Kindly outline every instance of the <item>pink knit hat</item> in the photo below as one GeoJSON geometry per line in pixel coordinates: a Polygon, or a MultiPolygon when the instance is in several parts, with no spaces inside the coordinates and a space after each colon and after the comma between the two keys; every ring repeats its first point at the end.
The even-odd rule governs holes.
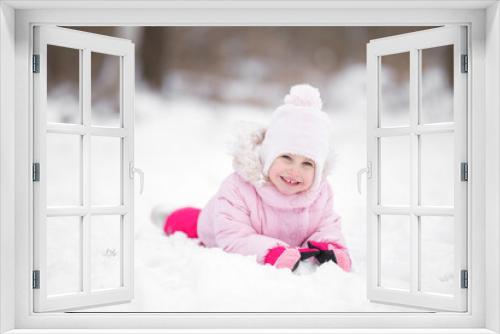
{"type": "Polygon", "coordinates": [[[284,97],[284,104],[280,106],[274,111],[271,122],[266,132],[260,151],[260,158],[263,165],[263,173],[266,177],[273,161],[280,155],[286,153],[302,155],[314,160],[316,165],[314,181],[310,189],[315,189],[320,184],[324,166],[326,160],[329,152],[330,138],[332,130],[332,124],[328,115],[321,110],[322,106],[319,90],[308,84],[301,84],[292,86],[289,93],[284,97]]]}

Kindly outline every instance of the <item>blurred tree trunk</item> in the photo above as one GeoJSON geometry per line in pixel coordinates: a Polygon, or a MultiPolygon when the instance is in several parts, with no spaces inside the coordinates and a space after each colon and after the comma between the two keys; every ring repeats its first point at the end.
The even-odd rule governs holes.
{"type": "Polygon", "coordinates": [[[168,52],[169,46],[168,29],[156,27],[144,27],[142,34],[141,47],[137,50],[139,58],[138,61],[141,65],[142,69],[142,77],[150,86],[152,88],[157,90],[161,88],[168,61],[169,61],[168,52]]]}

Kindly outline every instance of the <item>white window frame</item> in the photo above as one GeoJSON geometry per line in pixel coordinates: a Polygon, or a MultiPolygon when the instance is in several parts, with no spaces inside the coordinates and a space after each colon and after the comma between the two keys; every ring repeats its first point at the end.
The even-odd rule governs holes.
{"type": "Polygon", "coordinates": [[[306,1],[284,2],[276,0],[227,2],[211,0],[203,1],[186,0],[182,2],[138,1],[33,1],[3,0],[0,4],[0,271],[0,333],[111,333],[112,328],[128,328],[127,333],[165,333],[182,332],[174,328],[191,328],[190,333],[221,333],[217,328],[235,328],[223,332],[268,333],[320,333],[500,333],[500,273],[500,236],[498,223],[500,219],[499,159],[500,155],[500,45],[500,9],[498,1],[413,1],[306,1]],[[30,257],[32,244],[31,159],[30,142],[32,138],[30,65],[32,25],[37,24],[80,25],[347,25],[414,25],[431,26],[445,24],[468,24],[471,32],[470,41],[471,93],[469,97],[470,169],[469,246],[470,265],[468,311],[462,314],[441,312],[437,313],[282,313],[134,313],[32,313],[31,268],[30,257]]]}

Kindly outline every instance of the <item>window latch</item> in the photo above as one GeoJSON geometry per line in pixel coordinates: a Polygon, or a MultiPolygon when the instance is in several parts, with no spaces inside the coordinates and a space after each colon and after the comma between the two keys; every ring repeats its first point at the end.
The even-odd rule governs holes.
{"type": "Polygon", "coordinates": [[[134,163],[133,161],[129,163],[129,175],[131,179],[134,179],[134,175],[135,173],[139,174],[140,180],[140,194],[144,193],[143,192],[144,184],[144,173],[141,169],[137,168],[134,167],[134,163]]]}
{"type": "Polygon", "coordinates": [[[372,166],[371,162],[368,162],[367,167],[365,168],[360,169],[357,173],[357,183],[358,193],[361,194],[361,177],[363,173],[365,173],[367,174],[367,178],[371,178],[372,174],[372,166]]]}

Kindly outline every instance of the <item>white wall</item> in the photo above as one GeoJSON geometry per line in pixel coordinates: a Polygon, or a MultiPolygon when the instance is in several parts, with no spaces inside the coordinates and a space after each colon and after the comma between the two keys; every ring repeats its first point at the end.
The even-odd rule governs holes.
{"type": "Polygon", "coordinates": [[[10,222],[14,221],[14,146],[14,107],[14,84],[8,80],[14,76],[14,9],[0,2],[0,117],[0,214],[0,273],[6,278],[1,280],[0,291],[0,308],[3,316],[0,320],[0,334],[14,327],[14,288],[14,257],[7,254],[14,254],[14,237],[10,222]]]}
{"type": "Polygon", "coordinates": [[[500,108],[500,26],[500,5],[496,3],[488,8],[486,24],[486,57],[485,61],[486,71],[486,109],[490,112],[486,112],[486,165],[486,185],[485,189],[486,207],[485,218],[490,227],[491,233],[486,234],[485,252],[493,255],[487,257],[485,272],[486,286],[495,287],[490,291],[486,291],[486,327],[498,333],[500,329],[498,314],[500,314],[500,291],[499,287],[500,249],[498,244],[500,213],[500,179],[499,175],[500,167],[499,161],[500,141],[498,130],[500,122],[499,112],[500,108]]]}

